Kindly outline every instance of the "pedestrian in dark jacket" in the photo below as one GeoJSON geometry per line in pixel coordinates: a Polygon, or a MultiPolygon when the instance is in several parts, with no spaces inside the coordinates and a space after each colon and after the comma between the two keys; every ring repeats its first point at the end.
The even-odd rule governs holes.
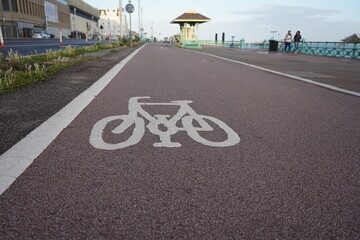
{"type": "Polygon", "coordinates": [[[299,44],[302,38],[300,34],[300,31],[297,31],[294,37],[294,38],[295,49],[296,53],[299,47],[299,44]]]}

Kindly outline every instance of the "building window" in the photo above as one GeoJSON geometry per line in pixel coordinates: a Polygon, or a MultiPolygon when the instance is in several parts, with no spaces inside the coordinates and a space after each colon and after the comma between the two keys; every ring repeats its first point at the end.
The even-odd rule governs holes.
{"type": "Polygon", "coordinates": [[[19,12],[22,13],[22,4],[21,0],[19,0],[19,12]]]}
{"type": "Polygon", "coordinates": [[[29,0],[28,2],[28,8],[29,6],[28,10],[28,14],[30,15],[34,15],[32,13],[32,4],[29,0]]]}
{"type": "Polygon", "coordinates": [[[24,14],[27,14],[28,12],[28,5],[27,0],[23,0],[23,4],[24,14]]]}
{"type": "Polygon", "coordinates": [[[11,0],[12,10],[14,12],[18,12],[17,1],[18,0],[11,0]]]}
{"type": "Polygon", "coordinates": [[[26,14],[30,14],[30,5],[28,0],[25,0],[25,12],[26,14]]]}
{"type": "Polygon", "coordinates": [[[28,6],[27,13],[28,15],[32,15],[31,6],[31,2],[27,0],[27,8],[28,6]]]}
{"type": "Polygon", "coordinates": [[[41,16],[45,16],[45,11],[44,6],[41,6],[41,16]]]}
{"type": "Polygon", "coordinates": [[[2,3],[3,11],[10,11],[10,7],[9,2],[8,0],[2,0],[2,3]]]}

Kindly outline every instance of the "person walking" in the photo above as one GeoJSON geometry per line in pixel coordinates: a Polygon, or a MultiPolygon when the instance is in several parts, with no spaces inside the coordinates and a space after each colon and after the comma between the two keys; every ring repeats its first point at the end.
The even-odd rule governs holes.
{"type": "Polygon", "coordinates": [[[299,44],[302,38],[300,34],[300,31],[297,31],[294,37],[295,52],[296,53],[297,53],[299,46],[299,44]]]}
{"type": "Polygon", "coordinates": [[[288,47],[289,50],[288,50],[290,53],[291,49],[292,35],[290,29],[287,34],[286,34],[284,39],[285,43],[285,53],[288,47]]]}

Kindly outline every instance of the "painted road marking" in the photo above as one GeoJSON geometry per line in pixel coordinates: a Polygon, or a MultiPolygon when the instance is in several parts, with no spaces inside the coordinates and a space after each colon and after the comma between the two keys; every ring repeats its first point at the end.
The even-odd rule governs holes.
{"type": "Polygon", "coordinates": [[[105,87],[121,70],[145,45],[136,50],[126,58],[115,66],[89,88],[77,97],[57,113],[50,118],[7,151],[0,156],[0,196],[32,163],[50,144],[60,133],[64,129],[72,122],[75,118],[105,87]]]}
{"type": "Polygon", "coordinates": [[[93,127],[89,140],[91,145],[97,149],[110,150],[115,150],[125,148],[139,143],[145,132],[145,120],[137,115],[140,115],[150,122],[147,126],[146,126],[152,134],[159,136],[160,142],[154,143],[153,147],[165,147],[170,148],[177,147],[181,147],[181,143],[171,141],[171,136],[181,131],[185,131],[192,139],[207,146],[218,147],[226,147],[233,146],[240,142],[239,136],[226,124],[222,121],[213,117],[197,114],[189,105],[193,101],[186,100],[176,101],[172,101],[169,103],[154,103],[138,102],[139,99],[148,99],[151,97],[134,97],[129,99],[129,111],[128,115],[122,115],[106,117],[98,121],[93,127]],[[103,140],[104,130],[107,124],[115,120],[122,120],[121,124],[112,130],[110,134],[120,134],[130,127],[134,126],[132,134],[127,140],[117,143],[108,143],[103,140]],[[141,107],[143,105],[162,106],[178,106],[180,107],[178,111],[171,119],[169,115],[156,115],[152,116],[141,107]],[[212,131],[214,130],[206,121],[212,122],[218,126],[227,134],[227,139],[221,142],[210,141],[202,137],[199,133],[199,131],[212,131]],[[183,127],[178,127],[177,124],[180,119],[183,127]],[[192,124],[195,120],[200,127],[196,127],[192,124]],[[163,126],[167,129],[162,131],[158,126],[163,126]]]}
{"type": "Polygon", "coordinates": [[[262,67],[256,65],[250,64],[243,62],[226,58],[207,53],[200,52],[189,50],[184,50],[192,53],[196,53],[205,55],[209,56],[228,61],[240,64],[254,68],[268,72],[279,75],[283,76],[308,83],[326,88],[335,91],[344,93],[355,96],[360,97],[360,93],[340,88],[330,85],[313,81],[311,80],[280,72],[262,67]]]}
{"type": "Polygon", "coordinates": [[[36,44],[20,45],[10,45],[4,47],[6,48],[21,47],[37,47],[52,46],[57,46],[60,44],[56,43],[53,43],[49,44],[36,44]]]}
{"type": "Polygon", "coordinates": [[[335,77],[327,75],[316,73],[311,72],[295,71],[284,71],[284,73],[292,75],[299,77],[317,78],[335,78],[335,77]]]}

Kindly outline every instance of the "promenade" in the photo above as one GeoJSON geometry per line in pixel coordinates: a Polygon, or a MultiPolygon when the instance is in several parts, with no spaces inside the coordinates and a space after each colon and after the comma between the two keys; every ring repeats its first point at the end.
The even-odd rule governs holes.
{"type": "Polygon", "coordinates": [[[240,49],[226,48],[203,46],[202,49],[194,50],[196,51],[242,62],[265,68],[294,76],[300,77],[347,90],[360,93],[360,60],[356,59],[337,58],[333,57],[314,56],[301,54],[278,52],[270,52],[265,49],[240,49]]]}

